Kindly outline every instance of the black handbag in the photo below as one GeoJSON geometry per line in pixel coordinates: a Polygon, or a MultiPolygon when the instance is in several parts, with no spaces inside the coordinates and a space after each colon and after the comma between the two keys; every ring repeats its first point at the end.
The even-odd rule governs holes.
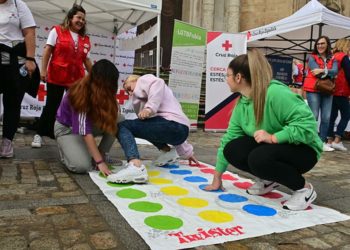
{"type": "Polygon", "coordinates": [[[329,95],[332,95],[335,91],[335,84],[334,80],[329,78],[324,78],[326,79],[317,79],[315,86],[315,90],[322,93],[329,95]]]}

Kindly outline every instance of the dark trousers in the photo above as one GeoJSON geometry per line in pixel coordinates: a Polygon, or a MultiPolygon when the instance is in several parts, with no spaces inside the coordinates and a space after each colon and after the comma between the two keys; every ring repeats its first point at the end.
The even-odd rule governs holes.
{"type": "Polygon", "coordinates": [[[302,174],[307,172],[313,168],[317,162],[317,154],[312,148],[304,144],[295,145],[293,144],[275,144],[257,143],[253,137],[246,136],[232,140],[224,147],[224,155],[228,162],[238,169],[248,172],[257,177],[266,180],[277,182],[295,191],[304,187],[305,183],[305,180],[302,174]]]}
{"type": "Polygon", "coordinates": [[[16,83],[14,79],[13,74],[18,74],[18,71],[14,72],[14,69],[9,65],[0,65],[0,91],[3,95],[3,137],[8,139],[12,141],[17,130],[20,118],[21,105],[24,95],[24,90],[16,83]]]}
{"type": "Polygon", "coordinates": [[[55,84],[47,83],[47,91],[46,104],[40,117],[38,124],[37,134],[41,136],[46,136],[50,137],[54,140],[54,125],[56,118],[56,114],[66,88],[55,84]]]}

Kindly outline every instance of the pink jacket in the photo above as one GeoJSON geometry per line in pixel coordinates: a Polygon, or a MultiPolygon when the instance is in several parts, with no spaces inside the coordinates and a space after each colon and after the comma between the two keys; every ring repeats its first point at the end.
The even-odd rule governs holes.
{"type": "MultiPolygon", "coordinates": [[[[189,120],[182,110],[181,106],[177,100],[174,96],[172,91],[165,83],[161,78],[158,78],[150,74],[148,74],[140,77],[137,81],[137,83],[133,92],[132,99],[133,106],[136,114],[140,112],[143,108],[149,108],[152,112],[152,116],[160,116],[167,120],[174,121],[185,125],[189,127],[189,120]]],[[[184,158],[188,158],[193,155],[193,146],[185,141],[184,143],[175,147],[177,152],[180,156],[184,158]]]]}

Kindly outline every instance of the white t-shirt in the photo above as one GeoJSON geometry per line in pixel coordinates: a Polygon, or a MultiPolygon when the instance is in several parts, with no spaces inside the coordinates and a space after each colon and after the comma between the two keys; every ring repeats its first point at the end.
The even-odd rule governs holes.
{"type": "Polygon", "coordinates": [[[36,25],[33,16],[31,12],[25,3],[22,0],[8,0],[6,2],[0,5],[0,43],[4,44],[11,47],[14,46],[12,42],[19,41],[23,41],[24,39],[22,32],[22,29],[30,27],[35,27],[36,25]],[[16,7],[15,2],[17,3],[17,9],[16,7]]]}
{"type": "MultiPolygon", "coordinates": [[[[56,45],[58,34],[57,36],[57,32],[55,28],[52,28],[48,36],[46,44],[50,45],[54,47],[56,45]]],[[[76,49],[78,46],[78,34],[70,30],[70,33],[74,42],[76,49]]],[[[87,55],[87,58],[91,57],[90,56],[90,50],[87,55]]]]}
{"type": "MultiPolygon", "coordinates": [[[[24,40],[22,29],[36,26],[34,19],[31,12],[25,3],[21,0],[7,0],[5,3],[0,4],[0,43],[11,47],[24,40]],[[15,1],[17,4],[17,8],[15,3],[15,1]]],[[[9,54],[5,52],[1,52],[1,58],[2,64],[9,64],[9,54]]],[[[19,64],[24,63],[24,59],[19,57],[19,64]]]]}

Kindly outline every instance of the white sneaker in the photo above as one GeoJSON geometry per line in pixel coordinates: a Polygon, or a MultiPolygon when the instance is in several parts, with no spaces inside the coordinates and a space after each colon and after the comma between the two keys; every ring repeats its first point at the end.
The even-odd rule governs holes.
{"type": "Polygon", "coordinates": [[[162,151],[164,152],[153,162],[153,165],[159,167],[163,166],[167,164],[175,163],[179,158],[179,157],[175,149],[176,148],[171,148],[171,150],[167,152],[162,151]]]}
{"type": "Polygon", "coordinates": [[[130,162],[126,164],[126,168],[125,168],[114,174],[107,176],[107,180],[111,182],[118,183],[131,183],[129,182],[138,183],[146,183],[148,180],[148,174],[146,169],[144,165],[139,166],[141,167],[137,167],[131,162],[130,162]]]}
{"type": "Polygon", "coordinates": [[[36,134],[34,137],[32,142],[31,145],[33,148],[41,148],[41,147],[43,143],[42,144],[42,139],[40,135],[36,134]]]}
{"type": "Polygon", "coordinates": [[[331,144],[325,143],[323,143],[323,151],[326,152],[331,152],[335,150],[335,149],[331,147],[331,144]]]}
{"type": "Polygon", "coordinates": [[[284,209],[293,210],[304,210],[310,206],[312,202],[316,199],[317,195],[312,185],[310,183],[310,188],[305,188],[295,191],[289,200],[284,203],[283,207],[284,209]]]}
{"type": "Polygon", "coordinates": [[[332,141],[331,147],[336,150],[345,151],[347,151],[347,149],[343,144],[342,142],[337,143],[333,142],[332,141]]]}
{"type": "Polygon", "coordinates": [[[262,195],[270,192],[274,189],[278,187],[280,185],[276,182],[259,179],[257,179],[255,183],[249,188],[245,191],[249,194],[254,195],[262,195]]]}

